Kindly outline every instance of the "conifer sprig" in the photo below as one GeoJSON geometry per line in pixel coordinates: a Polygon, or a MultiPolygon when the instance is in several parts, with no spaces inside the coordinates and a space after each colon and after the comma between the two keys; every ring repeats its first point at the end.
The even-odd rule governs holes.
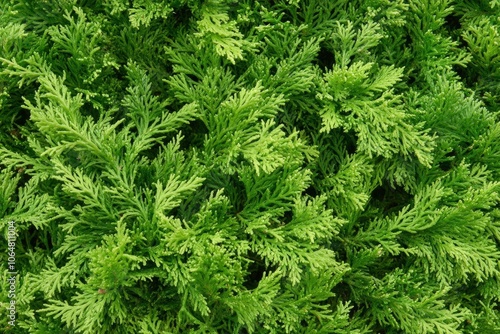
{"type": "MultiPolygon", "coordinates": [[[[362,1],[291,0],[261,1],[203,0],[0,1],[0,224],[3,249],[12,248],[12,224],[16,230],[14,275],[4,266],[1,279],[15,278],[15,326],[6,315],[0,319],[2,331],[13,333],[337,333],[341,334],[396,333],[496,333],[500,331],[500,222],[499,31],[500,3],[496,0],[470,1],[432,0],[362,1]]],[[[5,311],[12,302],[11,285],[0,284],[0,305],[5,311]]],[[[3,253],[3,263],[12,262],[12,253],[3,253]]]]}

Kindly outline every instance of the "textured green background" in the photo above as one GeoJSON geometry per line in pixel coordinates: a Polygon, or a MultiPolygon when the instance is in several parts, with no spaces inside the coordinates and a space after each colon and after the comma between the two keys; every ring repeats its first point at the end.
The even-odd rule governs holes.
{"type": "Polygon", "coordinates": [[[495,1],[405,0],[283,0],[273,1],[189,0],[167,1],[141,0],[60,0],[56,1],[0,0],[0,213],[2,274],[0,331],[11,333],[278,333],[500,333],[499,299],[500,295],[500,2],[495,1]],[[7,233],[9,220],[17,226],[16,255],[16,326],[9,328],[6,308],[8,304],[7,233]]]}

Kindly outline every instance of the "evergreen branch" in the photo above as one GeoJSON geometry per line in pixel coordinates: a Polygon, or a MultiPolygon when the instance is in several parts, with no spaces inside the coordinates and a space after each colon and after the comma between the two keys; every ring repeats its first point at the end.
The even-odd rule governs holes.
{"type": "Polygon", "coordinates": [[[198,188],[204,180],[204,178],[194,176],[190,179],[185,181],[180,181],[178,176],[171,175],[165,186],[159,181],[156,184],[156,191],[154,212],[158,215],[162,215],[165,213],[178,206],[181,202],[184,199],[198,188]]]}
{"type": "Polygon", "coordinates": [[[106,217],[111,219],[116,218],[113,208],[109,206],[110,201],[100,184],[93,179],[93,176],[84,175],[82,171],[78,168],[74,170],[70,167],[63,165],[60,161],[53,159],[54,168],[56,173],[57,174],[52,177],[63,182],[62,189],[76,197],[77,199],[81,199],[89,209],[98,209],[106,217]]]}

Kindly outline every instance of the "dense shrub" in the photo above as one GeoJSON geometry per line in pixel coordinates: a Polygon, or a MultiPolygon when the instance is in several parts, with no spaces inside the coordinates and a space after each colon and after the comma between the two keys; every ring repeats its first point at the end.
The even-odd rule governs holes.
{"type": "Polygon", "coordinates": [[[1,330],[18,333],[500,333],[500,112],[500,2],[496,0],[275,0],[60,0],[54,1],[0,0],[0,225],[2,232],[1,330]],[[16,227],[14,275],[9,268],[9,230],[16,227]],[[15,322],[4,311],[15,301],[15,322]]]}

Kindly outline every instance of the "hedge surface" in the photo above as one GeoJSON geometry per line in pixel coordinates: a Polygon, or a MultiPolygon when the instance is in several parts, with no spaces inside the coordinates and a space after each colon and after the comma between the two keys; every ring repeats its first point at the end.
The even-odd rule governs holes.
{"type": "Polygon", "coordinates": [[[0,331],[8,333],[415,333],[500,333],[500,0],[399,0],[99,0],[0,0],[0,213],[2,274],[0,331]]]}

